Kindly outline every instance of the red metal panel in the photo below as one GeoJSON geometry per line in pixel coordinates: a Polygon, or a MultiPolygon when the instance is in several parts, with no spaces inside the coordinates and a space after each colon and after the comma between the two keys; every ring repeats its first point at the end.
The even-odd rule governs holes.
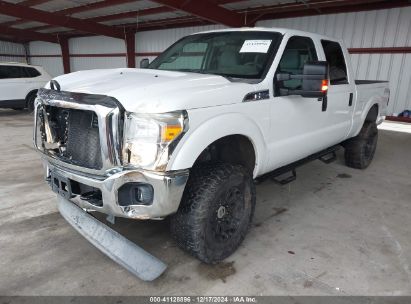
{"type": "Polygon", "coordinates": [[[154,2],[182,11],[189,13],[189,14],[194,15],[206,20],[216,23],[234,27],[240,27],[244,25],[244,22],[242,16],[233,11],[226,9],[215,4],[208,0],[187,1],[171,0],[154,0],[154,2]]]}
{"type": "Polygon", "coordinates": [[[411,123],[411,118],[409,117],[402,117],[392,116],[388,116],[387,115],[386,120],[393,121],[409,123],[411,123]]]}
{"type": "Polygon", "coordinates": [[[124,38],[123,32],[119,29],[100,24],[79,19],[70,17],[67,16],[63,18],[59,15],[31,8],[16,4],[12,4],[4,1],[0,1],[0,12],[3,14],[13,16],[19,18],[41,22],[42,22],[57,26],[69,27],[75,29],[85,32],[117,38],[124,38]]]}
{"type": "Polygon", "coordinates": [[[386,53],[403,53],[401,54],[407,53],[411,53],[411,47],[382,47],[378,48],[350,48],[348,49],[349,53],[354,54],[361,54],[386,53]]]}

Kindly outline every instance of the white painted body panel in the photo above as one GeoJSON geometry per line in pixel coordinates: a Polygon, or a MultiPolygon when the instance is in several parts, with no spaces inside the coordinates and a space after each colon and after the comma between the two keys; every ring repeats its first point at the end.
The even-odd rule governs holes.
{"type": "Polygon", "coordinates": [[[201,108],[241,102],[246,93],[253,91],[254,85],[239,83],[232,83],[223,77],[211,75],[143,69],[109,69],[82,71],[64,75],[54,78],[61,84],[61,90],[82,93],[107,95],[116,98],[128,112],[149,113],[162,113],[177,110],[201,108]]]}
{"type": "MultiPolygon", "coordinates": [[[[253,144],[256,156],[255,177],[300,159],[350,138],[358,133],[371,106],[377,103],[379,107],[379,116],[384,115],[387,105],[387,83],[381,83],[356,86],[352,72],[347,51],[343,46],[349,76],[349,85],[329,86],[327,111],[321,111],[321,102],[312,98],[303,98],[299,96],[273,97],[273,77],[288,39],[294,35],[311,37],[316,45],[319,60],[326,60],[319,40],[324,39],[336,41],[343,45],[341,41],[320,35],[295,30],[254,28],[240,31],[255,30],[281,32],[284,36],[278,51],[264,80],[256,84],[231,82],[222,77],[192,73],[134,69],[94,70],[73,73],[56,78],[63,91],[108,95],[117,99],[128,112],[149,113],[162,113],[177,110],[187,110],[189,117],[189,129],[175,149],[167,166],[167,170],[176,170],[190,168],[204,149],[213,142],[225,136],[237,134],[246,136],[253,144]],[[269,89],[270,99],[250,102],[243,102],[246,93],[269,89]],[[353,93],[353,105],[349,106],[349,93],[353,93]]],[[[238,29],[228,29],[224,31],[239,31],[238,29]]]]}

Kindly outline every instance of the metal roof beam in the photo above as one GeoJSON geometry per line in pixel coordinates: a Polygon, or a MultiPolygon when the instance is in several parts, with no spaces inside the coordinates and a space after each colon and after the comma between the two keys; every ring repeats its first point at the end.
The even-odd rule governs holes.
{"type": "MultiPolygon", "coordinates": [[[[309,8],[303,3],[284,3],[279,5],[263,6],[237,10],[234,12],[247,18],[247,25],[254,24],[257,20],[270,19],[274,19],[316,15],[337,13],[361,11],[380,9],[386,9],[400,7],[411,6],[411,2],[407,0],[393,0],[391,1],[385,0],[312,0],[305,2],[311,7],[309,8]],[[321,13],[316,10],[321,8],[321,13]]],[[[206,24],[210,24],[210,21],[200,20],[194,17],[186,16],[185,17],[171,18],[148,21],[139,23],[122,24],[118,26],[140,31],[155,30],[167,28],[173,28],[189,26],[197,26],[206,24]]],[[[221,4],[224,3],[237,2],[240,0],[214,0],[215,3],[221,4]]],[[[84,36],[84,34],[72,32],[64,33],[71,37],[84,36]]]]}
{"type": "Polygon", "coordinates": [[[171,0],[152,0],[158,3],[172,8],[178,10],[194,15],[206,20],[232,27],[240,27],[244,25],[244,22],[242,16],[233,11],[224,8],[208,0],[193,0],[189,1],[171,0]]]}
{"type": "Polygon", "coordinates": [[[158,7],[157,7],[140,10],[134,11],[125,12],[109,15],[94,17],[87,19],[87,20],[95,22],[103,22],[107,21],[123,19],[128,18],[137,18],[141,16],[145,16],[163,13],[171,12],[175,11],[173,8],[162,6],[158,7]]]}
{"type": "Polygon", "coordinates": [[[65,9],[57,11],[56,13],[63,15],[72,15],[74,14],[98,9],[127,3],[132,2],[137,2],[142,0],[103,0],[105,1],[96,2],[92,3],[65,9]]]}
{"type": "MultiPolygon", "coordinates": [[[[124,12],[113,14],[93,17],[85,19],[88,21],[97,22],[103,22],[107,21],[118,20],[128,18],[137,18],[143,16],[153,15],[158,14],[172,12],[176,9],[169,7],[165,6],[157,7],[139,10],[124,12]]],[[[219,4],[225,4],[241,2],[248,1],[246,0],[217,0],[216,3],[219,4]]],[[[36,31],[40,30],[49,29],[53,26],[47,25],[40,26],[31,28],[29,29],[33,30],[37,30],[36,31]]],[[[67,14],[67,10],[59,11],[55,13],[67,14]]],[[[99,3],[94,3],[87,6],[99,4],[99,3]]],[[[125,0],[114,0],[117,1],[127,1],[125,0]]],[[[110,1],[103,1],[107,3],[110,1]]]]}
{"type": "Polygon", "coordinates": [[[55,14],[36,9],[31,8],[16,4],[12,4],[4,1],[0,1],[0,9],[1,13],[7,15],[28,20],[36,21],[50,24],[51,25],[58,26],[67,27],[79,30],[85,32],[117,38],[123,39],[124,35],[121,29],[115,28],[108,26],[80,19],[66,16],[64,18],[60,15],[55,14]]]}
{"type": "Polygon", "coordinates": [[[328,14],[349,12],[364,11],[378,9],[387,9],[397,7],[410,6],[411,2],[407,0],[359,0],[337,0],[333,1],[325,0],[312,0],[305,3],[309,5],[309,9],[304,4],[300,3],[276,5],[267,7],[259,7],[247,10],[242,12],[247,14],[248,18],[252,24],[259,20],[290,18],[328,14]],[[321,9],[319,13],[317,9],[321,9]]]}
{"type": "Polygon", "coordinates": [[[27,41],[34,40],[45,41],[47,42],[58,43],[58,39],[57,36],[52,35],[48,34],[40,33],[34,31],[17,29],[15,28],[7,27],[0,24],[0,34],[9,36],[16,37],[17,40],[23,39],[27,41]]]}
{"type": "MultiPolygon", "coordinates": [[[[18,3],[20,5],[27,6],[29,7],[39,5],[52,1],[53,0],[25,0],[18,3]]],[[[10,26],[20,24],[27,22],[27,21],[20,19],[15,20],[1,23],[1,24],[5,26],[10,26]]]]}
{"type": "MultiPolygon", "coordinates": [[[[138,18],[136,17],[151,15],[163,13],[170,12],[174,11],[174,9],[167,7],[162,6],[160,7],[150,8],[136,11],[132,11],[119,13],[115,14],[88,18],[85,20],[92,22],[103,22],[107,21],[123,19],[128,18],[138,18]]],[[[43,25],[45,26],[41,26],[30,28],[32,30],[37,30],[35,31],[53,28],[53,26],[47,25],[43,25]]]]}
{"type": "Polygon", "coordinates": [[[38,5],[52,1],[53,0],[25,0],[20,2],[19,1],[19,5],[29,6],[27,7],[29,7],[38,5]]]}
{"type": "MultiPolygon", "coordinates": [[[[88,4],[78,6],[64,9],[52,12],[55,14],[60,14],[65,16],[87,11],[94,10],[111,6],[125,3],[130,2],[139,1],[141,0],[103,0],[105,1],[96,2],[88,4]]],[[[21,5],[28,6],[33,6],[52,1],[53,0],[27,0],[17,4],[21,5]]],[[[8,26],[22,24],[29,22],[28,20],[22,19],[17,20],[8,22],[2,24],[8,26]]],[[[40,26],[48,28],[50,26],[40,26]]],[[[30,29],[34,30],[38,27],[30,29]]]]}

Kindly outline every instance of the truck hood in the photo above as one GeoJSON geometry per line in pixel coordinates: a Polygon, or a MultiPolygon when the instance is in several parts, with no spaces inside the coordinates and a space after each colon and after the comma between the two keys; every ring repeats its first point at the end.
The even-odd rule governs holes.
{"type": "Polygon", "coordinates": [[[178,72],[144,69],[126,69],[110,69],[82,71],[64,75],[54,78],[59,82],[62,91],[92,94],[104,95],[116,98],[127,111],[143,113],[163,113],[178,110],[200,108],[241,102],[247,93],[254,91],[254,85],[245,83],[232,82],[221,76],[192,73],[178,72]]]}

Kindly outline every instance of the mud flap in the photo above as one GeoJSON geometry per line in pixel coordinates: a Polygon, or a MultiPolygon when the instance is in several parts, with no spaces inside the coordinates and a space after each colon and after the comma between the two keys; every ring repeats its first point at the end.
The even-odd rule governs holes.
{"type": "Polygon", "coordinates": [[[62,197],[58,195],[58,207],[61,214],[72,226],[90,242],[114,261],[122,266],[139,278],[145,281],[152,281],[161,275],[167,267],[163,262],[150,254],[109,227],[90,215],[74,204],[62,197]]]}

